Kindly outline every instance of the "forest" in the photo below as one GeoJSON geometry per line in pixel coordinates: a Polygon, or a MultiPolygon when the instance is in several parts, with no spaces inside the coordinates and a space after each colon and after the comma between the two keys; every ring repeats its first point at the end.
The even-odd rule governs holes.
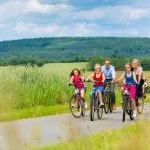
{"type": "MultiPolygon", "coordinates": [[[[143,60],[147,62],[150,57],[150,38],[125,38],[119,37],[121,38],[111,37],[62,37],[58,38],[41,38],[27,39],[8,41],[1,41],[0,44],[0,65],[7,65],[30,64],[36,64],[39,66],[41,66],[46,63],[59,62],[84,62],[93,59],[93,57],[107,58],[117,58],[124,59],[128,58],[129,59],[135,58],[135,57],[143,60]]],[[[149,66],[145,67],[148,68],[149,66]]]]}

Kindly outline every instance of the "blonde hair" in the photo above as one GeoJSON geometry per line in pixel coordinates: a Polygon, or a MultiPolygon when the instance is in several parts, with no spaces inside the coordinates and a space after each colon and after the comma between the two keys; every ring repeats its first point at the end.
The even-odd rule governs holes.
{"type": "Polygon", "coordinates": [[[97,63],[97,64],[94,65],[94,67],[95,69],[97,65],[101,70],[101,65],[97,63]]]}
{"type": "Polygon", "coordinates": [[[140,66],[140,61],[138,59],[134,59],[133,58],[132,63],[135,62],[137,62],[138,66],[140,66]]]}
{"type": "Polygon", "coordinates": [[[127,65],[130,66],[131,69],[132,67],[131,63],[126,63],[124,66],[124,67],[126,71],[126,67],[127,65]]]}

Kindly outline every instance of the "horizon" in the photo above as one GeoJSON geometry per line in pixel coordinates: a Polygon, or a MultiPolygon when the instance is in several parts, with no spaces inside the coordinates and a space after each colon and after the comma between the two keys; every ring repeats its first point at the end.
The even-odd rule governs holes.
{"type": "Polygon", "coordinates": [[[81,0],[54,0],[35,0],[6,0],[8,1],[2,0],[0,2],[0,41],[8,41],[26,39],[40,38],[67,37],[129,37],[150,38],[150,24],[149,26],[150,18],[150,0],[126,0],[122,1],[118,0],[81,0]]]}
{"type": "Polygon", "coordinates": [[[3,40],[1,41],[0,39],[0,43],[5,42],[11,42],[15,41],[28,40],[40,39],[51,38],[51,39],[58,38],[65,38],[63,39],[68,38],[126,38],[137,39],[135,38],[144,39],[150,39],[150,37],[119,37],[115,36],[117,37],[113,36],[115,37],[111,36],[92,36],[94,37],[91,36],[87,37],[89,36],[84,36],[80,37],[78,36],[70,37],[72,36],[68,37],[70,36],[67,37],[63,36],[65,37],[61,36],[63,37],[38,37],[24,38],[17,39],[7,40],[3,40]]]}

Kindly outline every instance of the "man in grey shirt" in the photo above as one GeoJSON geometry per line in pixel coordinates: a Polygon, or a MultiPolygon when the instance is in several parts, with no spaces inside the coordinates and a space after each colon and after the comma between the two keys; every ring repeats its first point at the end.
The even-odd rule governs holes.
{"type": "Polygon", "coordinates": [[[116,101],[115,98],[116,100],[115,95],[115,82],[116,74],[114,66],[110,65],[110,60],[105,60],[105,63],[102,67],[102,71],[105,75],[106,80],[104,81],[109,82],[111,82],[110,87],[111,96],[111,100],[113,105],[113,108],[111,109],[115,110],[116,109],[115,102],[116,101]]]}

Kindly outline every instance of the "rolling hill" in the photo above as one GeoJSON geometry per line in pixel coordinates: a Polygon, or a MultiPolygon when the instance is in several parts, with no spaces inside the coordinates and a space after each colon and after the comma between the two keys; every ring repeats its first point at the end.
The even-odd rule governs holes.
{"type": "Polygon", "coordinates": [[[4,59],[11,56],[20,56],[18,57],[30,56],[35,58],[39,58],[51,60],[55,61],[66,60],[72,59],[78,57],[88,58],[92,56],[102,56],[106,57],[114,55],[125,57],[135,57],[142,58],[140,57],[149,58],[150,56],[150,38],[126,38],[104,37],[61,37],[59,38],[44,38],[26,39],[10,41],[1,41],[0,44],[0,59],[4,59]]]}

